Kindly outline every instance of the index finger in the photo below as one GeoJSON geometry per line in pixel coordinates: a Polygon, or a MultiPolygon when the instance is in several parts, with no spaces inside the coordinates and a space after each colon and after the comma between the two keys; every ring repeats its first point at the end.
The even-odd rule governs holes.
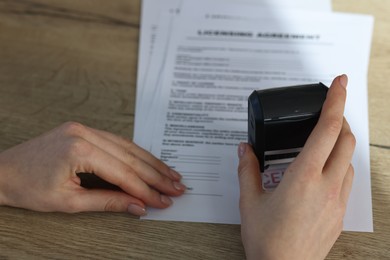
{"type": "Polygon", "coordinates": [[[133,169],[122,161],[91,143],[81,138],[76,140],[72,140],[73,144],[71,144],[77,148],[68,155],[75,158],[71,159],[77,162],[71,172],[78,173],[78,172],[93,173],[100,178],[120,188],[128,194],[142,201],[149,206],[157,208],[165,208],[171,205],[172,203],[171,199],[165,195],[150,187],[145,181],[141,179],[133,169]]]}
{"type": "Polygon", "coordinates": [[[319,120],[309,137],[303,149],[300,154],[299,159],[307,160],[310,162],[315,162],[316,165],[322,169],[335,145],[343,125],[343,117],[346,98],[346,88],[348,80],[347,75],[341,75],[334,79],[328,91],[326,99],[323,106],[319,120]]]}
{"type": "MultiPolygon", "coordinates": [[[[121,147],[126,150],[130,151],[137,157],[141,160],[144,161],[151,166],[157,171],[161,173],[171,179],[175,181],[180,181],[181,175],[167,165],[163,162],[141,147],[134,143],[122,137],[117,136],[111,133],[96,129],[88,128],[91,132],[103,138],[107,139],[121,147]]],[[[101,138],[97,139],[93,141],[98,144],[102,142],[101,138]]],[[[87,138],[92,138],[92,136],[88,134],[87,138]]],[[[106,144],[102,146],[107,148],[106,144]]]]}

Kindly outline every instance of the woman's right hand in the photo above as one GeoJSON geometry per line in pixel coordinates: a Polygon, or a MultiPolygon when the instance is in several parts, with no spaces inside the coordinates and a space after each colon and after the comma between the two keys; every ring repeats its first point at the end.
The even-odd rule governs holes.
{"type": "Polygon", "coordinates": [[[238,151],[240,160],[238,172],[240,184],[240,206],[242,226],[241,231],[243,243],[248,259],[292,259],[324,259],[343,229],[343,219],[352,185],[354,172],[351,161],[355,146],[355,139],[347,122],[343,117],[346,94],[347,78],[344,74],[334,80],[328,92],[319,121],[306,143],[302,151],[285,172],[281,182],[274,192],[266,193],[262,191],[260,172],[258,162],[252,148],[247,144],[240,144],[238,151]]]}

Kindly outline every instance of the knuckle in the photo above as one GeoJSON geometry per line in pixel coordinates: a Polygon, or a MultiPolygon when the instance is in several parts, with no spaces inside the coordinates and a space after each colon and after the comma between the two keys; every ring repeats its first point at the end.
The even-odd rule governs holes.
{"type": "Polygon", "coordinates": [[[352,132],[348,132],[344,134],[343,137],[346,141],[352,150],[353,149],[356,147],[356,139],[353,133],[352,132]]]}
{"type": "Polygon", "coordinates": [[[244,173],[246,167],[244,163],[240,162],[238,166],[237,172],[238,170],[238,175],[241,177],[244,173]]]}
{"type": "Polygon", "coordinates": [[[105,204],[104,209],[104,211],[109,212],[120,212],[122,209],[122,205],[119,200],[118,200],[114,198],[110,198],[105,204]]]}
{"type": "Polygon", "coordinates": [[[238,167],[238,175],[240,179],[243,178],[248,170],[249,166],[248,168],[248,165],[240,163],[238,167]]]}
{"type": "Polygon", "coordinates": [[[162,162],[157,162],[157,165],[155,167],[157,171],[161,173],[166,175],[167,177],[167,178],[171,179],[172,178],[170,173],[171,169],[171,168],[164,163],[162,162]]]}
{"type": "Polygon", "coordinates": [[[125,157],[127,161],[129,164],[130,165],[136,166],[138,163],[137,157],[135,156],[131,150],[126,149],[125,152],[125,157]]]}
{"type": "Polygon", "coordinates": [[[149,165],[158,171],[162,173],[164,173],[168,176],[170,176],[170,174],[171,168],[166,164],[162,161],[158,159],[153,156],[150,162],[148,162],[149,165]]]}
{"type": "Polygon", "coordinates": [[[169,184],[169,186],[173,186],[171,184],[171,180],[170,180],[166,177],[159,174],[156,174],[148,180],[148,184],[151,186],[156,187],[160,185],[166,183],[164,184],[169,184]]]}
{"type": "Polygon", "coordinates": [[[123,143],[126,148],[127,149],[131,151],[134,150],[135,146],[136,147],[135,143],[130,140],[126,138],[121,136],[120,139],[123,143]]]}
{"type": "Polygon", "coordinates": [[[71,157],[84,157],[91,153],[92,148],[93,149],[92,145],[83,139],[78,137],[72,137],[74,138],[69,139],[66,150],[67,150],[66,153],[71,157]]]}
{"type": "Polygon", "coordinates": [[[339,120],[339,118],[333,117],[331,117],[325,121],[325,125],[327,129],[327,133],[328,132],[333,135],[339,135],[342,128],[342,120],[339,120]]]}
{"type": "Polygon", "coordinates": [[[83,136],[86,130],[86,127],[83,125],[79,123],[71,121],[70,121],[61,125],[61,127],[60,127],[63,133],[70,136],[83,136]]]}
{"type": "Polygon", "coordinates": [[[115,184],[120,187],[122,187],[125,189],[132,190],[132,187],[131,183],[136,181],[139,179],[140,179],[136,173],[130,166],[126,166],[126,167],[123,171],[124,174],[118,174],[115,180],[115,184]]]}
{"type": "Polygon", "coordinates": [[[238,166],[237,172],[238,170],[238,176],[241,177],[247,173],[245,172],[256,170],[259,172],[260,172],[259,165],[259,163],[255,157],[254,158],[246,159],[241,160],[238,166]]]}

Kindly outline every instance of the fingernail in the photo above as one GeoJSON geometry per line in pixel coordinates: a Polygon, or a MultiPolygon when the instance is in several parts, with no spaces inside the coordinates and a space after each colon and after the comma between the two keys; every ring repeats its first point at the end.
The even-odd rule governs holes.
{"type": "Polygon", "coordinates": [[[183,184],[179,182],[173,182],[173,186],[176,187],[174,188],[180,191],[184,191],[186,190],[186,186],[183,184]]]}
{"type": "Polygon", "coordinates": [[[160,198],[162,203],[167,205],[171,205],[173,203],[171,199],[171,198],[168,197],[164,195],[160,195],[160,198]]]}
{"type": "Polygon", "coordinates": [[[342,87],[347,88],[348,80],[348,79],[347,75],[343,74],[344,75],[340,75],[339,78],[339,82],[342,87]]]}
{"type": "Polygon", "coordinates": [[[176,179],[181,179],[182,177],[179,173],[172,169],[170,169],[170,174],[176,179]]]}
{"type": "Polygon", "coordinates": [[[238,157],[241,158],[243,157],[246,151],[246,144],[244,143],[240,143],[238,147],[238,157]]]}
{"type": "Polygon", "coordinates": [[[146,213],[146,209],[138,205],[134,204],[130,204],[128,207],[128,212],[131,214],[139,216],[144,216],[148,213],[146,213]]]}

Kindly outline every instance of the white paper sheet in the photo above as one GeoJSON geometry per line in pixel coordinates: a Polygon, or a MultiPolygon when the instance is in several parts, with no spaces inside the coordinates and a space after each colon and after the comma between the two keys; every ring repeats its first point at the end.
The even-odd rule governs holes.
{"type": "Polygon", "coordinates": [[[259,8],[228,4],[217,6],[210,3],[201,5],[185,0],[180,15],[176,20],[169,46],[159,98],[153,105],[155,116],[152,152],[184,175],[183,181],[190,189],[184,196],[174,199],[174,204],[171,208],[163,210],[149,209],[148,219],[227,223],[239,223],[236,144],[246,140],[247,97],[252,90],[280,86],[318,82],[329,84],[332,78],[341,73],[349,74],[349,94],[346,110],[346,116],[357,138],[356,152],[353,161],[355,168],[355,180],[344,223],[344,230],[361,231],[372,231],[372,216],[368,137],[367,92],[367,71],[373,20],[367,16],[325,13],[289,12],[278,9],[273,12],[259,8]],[[232,36],[215,36],[216,32],[232,32],[232,36]],[[240,19],[232,19],[218,14],[229,14],[240,19]],[[237,36],[241,33],[252,33],[252,37],[237,36]]]}
{"type": "MultiPolygon", "coordinates": [[[[150,78],[152,82],[156,81],[163,72],[163,60],[167,51],[167,44],[171,31],[173,17],[180,12],[179,7],[182,0],[142,0],[141,33],[140,40],[136,100],[136,108],[134,136],[134,140],[140,145],[144,147],[150,146],[149,138],[148,136],[149,132],[145,132],[145,129],[148,129],[145,123],[151,110],[150,106],[152,102],[157,85],[146,84],[146,75],[150,78]],[[157,30],[162,24],[158,22],[163,20],[163,23],[170,22],[167,28],[163,30],[159,37],[160,41],[156,44],[157,30]],[[156,45],[155,54],[152,58],[152,49],[156,45]],[[150,64],[155,64],[154,69],[149,70],[150,64]],[[161,15],[167,18],[161,19],[161,15]],[[156,61],[158,65],[156,69],[156,61]]],[[[211,0],[213,1],[226,3],[229,2],[235,3],[260,5],[272,9],[284,8],[285,9],[299,9],[317,11],[331,11],[331,0],[325,0],[316,1],[306,0],[295,0],[297,1],[283,0],[211,0]]],[[[202,2],[197,3],[202,5],[202,2]]]]}

